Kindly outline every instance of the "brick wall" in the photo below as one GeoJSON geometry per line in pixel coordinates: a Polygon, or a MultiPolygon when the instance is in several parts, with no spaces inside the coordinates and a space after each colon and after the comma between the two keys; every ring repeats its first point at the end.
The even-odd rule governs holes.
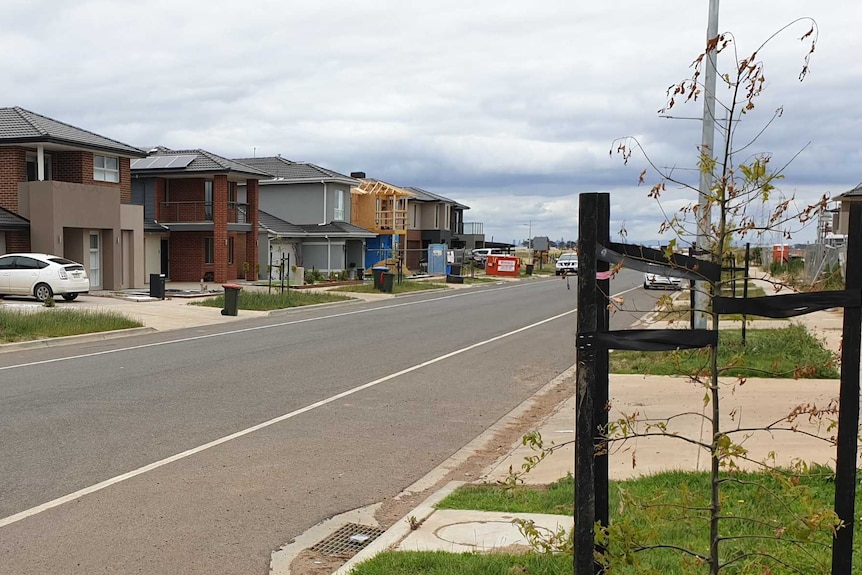
{"type": "Polygon", "coordinates": [[[247,179],[246,184],[247,220],[252,226],[251,231],[245,234],[245,254],[246,259],[253,264],[259,261],[258,256],[258,240],[257,236],[258,224],[259,194],[259,182],[255,179],[247,179]]]}
{"type": "Polygon", "coordinates": [[[23,148],[0,148],[0,206],[17,213],[18,209],[18,184],[26,181],[26,150],[23,148]]]}
{"type": "Polygon", "coordinates": [[[210,232],[173,232],[170,237],[170,279],[174,281],[197,282],[201,280],[207,272],[211,272],[218,283],[240,278],[243,274],[242,265],[244,261],[242,257],[245,247],[243,234],[228,234],[234,237],[235,256],[233,264],[227,264],[227,246],[221,245],[224,253],[223,265],[217,267],[223,270],[222,280],[215,275],[217,266],[213,264],[204,264],[205,254],[205,238],[215,236],[210,232]]]}
{"type": "Polygon", "coordinates": [[[84,152],[68,151],[70,152],[52,152],[52,180],[73,183],[92,183],[92,154],[84,152]],[[84,170],[86,161],[85,156],[89,156],[89,173],[85,174],[84,170]]]}
{"type": "Polygon", "coordinates": [[[214,271],[214,265],[204,266],[204,238],[210,235],[209,232],[180,232],[170,235],[170,280],[175,281],[184,281],[197,282],[203,278],[206,271],[214,271]]]}
{"type": "Polygon", "coordinates": [[[213,182],[213,210],[215,277],[215,282],[224,282],[228,280],[227,259],[227,249],[228,189],[227,175],[215,175],[213,182]]]}
{"type": "Polygon", "coordinates": [[[17,230],[15,231],[9,231],[5,232],[7,253],[20,252],[31,252],[31,247],[29,231],[21,230],[17,230]]]}
{"type": "Polygon", "coordinates": [[[130,168],[131,160],[128,158],[123,158],[119,158],[121,203],[127,204],[131,202],[131,173],[130,168]]]}
{"type": "Polygon", "coordinates": [[[171,179],[167,184],[169,201],[174,202],[203,202],[205,198],[204,193],[204,179],[196,178],[188,179],[171,179]]]}

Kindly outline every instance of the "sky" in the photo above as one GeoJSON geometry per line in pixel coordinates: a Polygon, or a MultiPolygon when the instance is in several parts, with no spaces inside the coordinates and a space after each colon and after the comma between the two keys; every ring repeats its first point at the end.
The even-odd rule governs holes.
{"type": "MultiPolygon", "coordinates": [[[[672,108],[673,119],[660,116],[669,86],[691,76],[690,64],[705,46],[709,0],[620,0],[613,2],[474,0],[418,2],[407,0],[256,0],[252,2],[217,0],[4,0],[0,5],[0,56],[4,77],[1,106],[18,106],[133,145],[204,149],[229,158],[280,155],[290,160],[310,162],[346,174],[356,170],[396,185],[421,187],[470,206],[464,221],[483,223],[487,240],[509,242],[533,236],[577,239],[578,194],[585,192],[610,192],[612,234],[624,228],[629,241],[657,241],[663,214],[696,200],[696,193],[669,185],[660,205],[646,195],[659,175],[650,171],[640,187],[637,176],[649,164],[636,152],[626,166],[613,151],[619,138],[634,136],[658,168],[675,167],[675,174],[697,186],[697,148],[701,138],[702,100],[672,108]]],[[[804,16],[816,20],[820,35],[804,82],[797,78],[810,43],[799,41],[811,24],[800,22],[773,39],[761,53],[767,83],[755,109],[737,124],[736,141],[741,148],[782,107],[784,112],[744,153],[769,152],[775,167],[787,164],[779,192],[803,205],[824,194],[838,195],[862,182],[862,123],[858,105],[862,76],[858,23],[862,21],[862,2],[782,0],[721,0],[718,30],[733,33],[740,55],[751,52],[782,26],[804,16]]],[[[793,242],[813,241],[816,232],[812,226],[793,232],[793,242]]],[[[719,73],[733,69],[734,55],[729,51],[718,58],[719,73]]]]}

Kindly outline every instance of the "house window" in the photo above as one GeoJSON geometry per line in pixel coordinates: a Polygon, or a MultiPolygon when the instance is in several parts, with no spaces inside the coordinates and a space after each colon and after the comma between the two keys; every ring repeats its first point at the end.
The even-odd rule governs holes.
{"type": "Polygon", "coordinates": [[[437,229],[439,228],[439,205],[435,205],[434,210],[434,228],[437,229]]]}
{"type": "MultiPolygon", "coordinates": [[[[38,164],[37,155],[33,154],[27,154],[26,160],[27,164],[26,166],[27,172],[27,181],[38,181],[38,164]]],[[[44,180],[48,181],[52,180],[52,169],[51,156],[48,154],[44,154],[44,160],[43,164],[44,170],[44,180]]]]}
{"type": "Polygon", "coordinates": [[[236,183],[232,182],[229,183],[228,198],[228,202],[233,203],[237,202],[237,192],[236,183]]]}
{"type": "Polygon", "coordinates": [[[230,236],[228,239],[228,264],[234,264],[234,237],[230,236]]]}
{"type": "Polygon", "coordinates": [[[213,181],[205,181],[205,201],[204,206],[205,214],[204,216],[206,220],[213,220],[213,199],[214,195],[213,188],[213,181]]]}
{"type": "Polygon", "coordinates": [[[206,237],[205,240],[204,253],[205,251],[204,260],[204,264],[214,264],[214,237],[206,237]]]}
{"type": "Polygon", "coordinates": [[[335,190],[335,205],[334,210],[333,219],[337,221],[344,221],[344,190],[335,190]]]}
{"type": "Polygon", "coordinates": [[[119,158],[110,156],[94,155],[94,173],[93,177],[94,181],[115,182],[120,182],[119,165],[119,158]]]}

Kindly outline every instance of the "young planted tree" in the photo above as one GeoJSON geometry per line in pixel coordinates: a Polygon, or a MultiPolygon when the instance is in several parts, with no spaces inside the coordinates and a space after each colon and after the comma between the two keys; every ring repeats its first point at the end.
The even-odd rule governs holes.
{"type": "MultiPolygon", "coordinates": [[[[622,520],[601,531],[607,552],[601,560],[609,572],[628,573],[637,560],[633,551],[662,550],[676,552],[689,570],[699,567],[712,575],[723,572],[763,574],[829,572],[828,563],[811,560],[795,566],[780,549],[783,545],[807,553],[806,544],[823,545],[824,532],[829,537],[841,526],[831,509],[815,505],[799,484],[800,470],[779,469],[773,462],[751,460],[741,438],[758,430],[812,434],[797,427],[799,417],[824,421],[824,432],[837,412],[835,404],[822,408],[809,404],[795,407],[786,418],[756,429],[735,428],[728,431],[721,408],[723,391],[745,384],[744,376],[728,383],[722,376],[731,366],[720,365],[718,348],[710,347],[704,366],[687,375],[705,388],[704,412],[693,411],[659,421],[641,419],[637,413],[612,422],[606,431],[609,443],[650,436],[672,437],[696,445],[710,456],[708,500],[704,501],[691,494],[669,506],[624,496],[622,504],[649,509],[648,518],[662,509],[694,530],[702,518],[708,526],[708,548],[696,549],[650,540],[649,531],[622,520]],[[761,517],[728,513],[723,491],[731,486],[740,487],[756,483],[759,496],[782,501],[782,492],[790,492],[800,507],[780,502],[793,516],[778,522],[761,517]],[[678,436],[669,430],[675,417],[700,416],[711,430],[708,440],[678,436]],[[746,460],[769,472],[770,483],[740,472],[740,463],[746,460]],[[763,529],[726,536],[723,525],[743,523],[763,529]],[[758,546],[749,543],[763,541],[778,544],[758,546]]],[[[698,169],[712,183],[700,202],[694,200],[674,213],[665,212],[662,201],[676,189],[697,196],[701,191],[674,170],[662,169],[634,137],[619,138],[612,147],[626,165],[638,154],[648,165],[640,174],[639,183],[656,178],[647,195],[655,200],[665,217],[658,231],[667,238],[667,256],[686,245],[706,248],[700,254],[719,266],[730,254],[733,244],[751,235],[777,231],[787,239],[814,219],[827,203],[827,196],[801,206],[793,195],[786,195],[777,187],[794,156],[777,165],[772,153],[755,151],[759,139],[784,112],[779,107],[744,141],[736,141],[746,133],[741,127],[756,121],[755,109],[767,84],[762,51],[786,32],[805,25],[801,39],[805,48],[798,80],[805,80],[818,35],[815,21],[801,18],[781,28],[753,51],[741,54],[735,38],[726,32],[708,40],[705,50],[692,62],[692,76],[669,87],[666,106],[658,112],[665,114],[676,106],[697,101],[704,93],[702,78],[711,53],[721,55],[720,61],[731,64],[717,71],[721,89],[716,95],[717,106],[725,120],[715,126],[720,136],[719,150],[699,148],[698,169]]],[[[722,280],[697,283],[710,300],[721,293],[722,280]]],[[[710,308],[696,311],[709,314],[712,329],[719,329],[720,315],[710,308]]],[[[835,437],[823,437],[824,442],[835,444],[835,437]]]]}

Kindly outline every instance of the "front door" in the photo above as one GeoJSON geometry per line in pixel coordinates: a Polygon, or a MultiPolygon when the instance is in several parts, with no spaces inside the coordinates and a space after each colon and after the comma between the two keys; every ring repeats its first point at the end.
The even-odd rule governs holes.
{"type": "Polygon", "coordinates": [[[169,271],[169,239],[161,239],[160,246],[160,273],[166,277],[166,278],[170,278],[169,271]]]}
{"type": "Polygon", "coordinates": [[[91,289],[98,289],[102,287],[101,276],[101,253],[100,232],[91,232],[89,235],[89,271],[90,285],[91,289]]]}

